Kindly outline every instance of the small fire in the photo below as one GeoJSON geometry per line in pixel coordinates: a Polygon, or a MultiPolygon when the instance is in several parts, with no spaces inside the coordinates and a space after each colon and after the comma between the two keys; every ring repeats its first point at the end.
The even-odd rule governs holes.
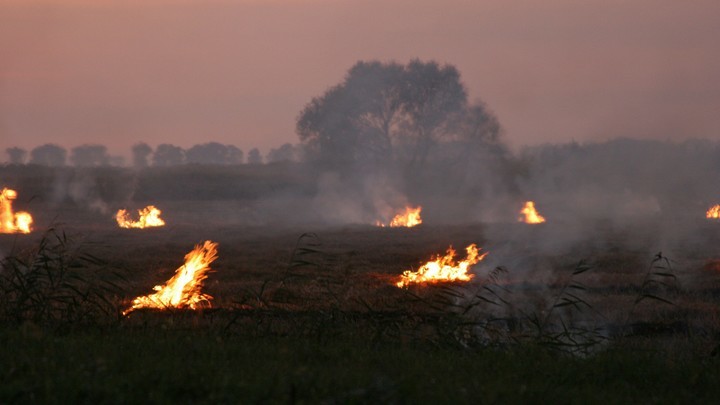
{"type": "Polygon", "coordinates": [[[456,253],[452,247],[449,248],[444,256],[437,255],[434,260],[429,261],[423,265],[415,272],[408,270],[404,271],[396,285],[398,288],[406,287],[412,283],[432,283],[456,281],[469,281],[474,275],[468,273],[469,267],[484,259],[487,253],[479,254],[476,244],[471,244],[466,249],[467,255],[466,259],[456,263],[454,258],[456,253]]]}
{"type": "MultiPolygon", "coordinates": [[[[392,227],[413,227],[422,224],[421,213],[422,207],[418,206],[418,208],[406,207],[404,212],[397,214],[390,222],[387,226],[392,227]]],[[[375,224],[381,227],[385,227],[386,225],[379,221],[375,224]]]]}
{"type": "Polygon", "coordinates": [[[116,219],[119,226],[123,228],[138,228],[140,229],[150,227],[157,227],[164,226],[165,222],[160,217],[161,212],[162,211],[151,205],[138,211],[140,219],[136,221],[132,220],[127,210],[123,209],[119,210],[116,215],[116,219]]]}
{"type": "Polygon", "coordinates": [[[158,309],[177,308],[197,309],[201,304],[209,307],[212,296],[201,293],[203,282],[207,277],[207,273],[210,269],[209,265],[217,258],[217,242],[205,241],[203,245],[196,245],[194,250],[186,255],[184,265],[177,269],[175,275],[163,286],[154,286],[155,293],[135,298],[132,302],[132,306],[123,312],[123,316],[139,308],[154,308],[158,309]]]}
{"type": "Polygon", "coordinates": [[[716,219],[720,219],[720,205],[716,205],[712,207],[707,211],[706,216],[707,218],[716,219]]]}
{"type": "Polygon", "coordinates": [[[545,218],[538,214],[533,201],[527,201],[524,206],[520,212],[522,215],[517,219],[521,222],[524,222],[530,224],[537,224],[545,222],[545,218]]]}
{"type": "Polygon", "coordinates": [[[30,233],[33,220],[31,215],[26,212],[13,213],[12,206],[12,201],[17,198],[17,191],[6,188],[3,188],[0,194],[0,233],[30,233]]]}

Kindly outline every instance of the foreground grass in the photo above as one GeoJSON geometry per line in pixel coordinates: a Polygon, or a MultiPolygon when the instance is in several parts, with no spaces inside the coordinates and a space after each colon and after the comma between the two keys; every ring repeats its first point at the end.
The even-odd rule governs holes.
{"type": "Polygon", "coordinates": [[[525,347],[502,350],[488,349],[473,350],[419,345],[371,344],[346,340],[325,342],[308,339],[242,337],[194,329],[180,330],[153,329],[55,333],[31,327],[0,330],[0,403],[188,403],[327,402],[436,403],[459,402],[535,402],[551,399],[553,403],[652,402],[693,402],[715,399],[719,393],[720,361],[713,358],[702,359],[668,360],[659,352],[632,352],[610,349],[588,359],[575,359],[550,353],[541,347],[525,347]]]}

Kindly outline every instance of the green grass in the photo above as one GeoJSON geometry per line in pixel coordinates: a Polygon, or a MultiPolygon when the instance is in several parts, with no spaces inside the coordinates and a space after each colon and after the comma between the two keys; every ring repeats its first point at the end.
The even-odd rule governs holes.
{"type": "Polygon", "coordinates": [[[712,357],[701,359],[668,359],[660,352],[625,351],[615,348],[585,359],[556,355],[540,347],[522,346],[504,350],[485,348],[472,350],[414,344],[376,344],[348,339],[323,342],[306,338],[255,338],[194,329],[171,328],[129,329],[61,334],[47,331],[32,325],[0,330],[0,342],[5,349],[0,352],[0,403],[248,403],[329,402],[430,403],[537,402],[550,399],[553,403],[694,402],[715,398],[719,393],[720,361],[712,357]]]}

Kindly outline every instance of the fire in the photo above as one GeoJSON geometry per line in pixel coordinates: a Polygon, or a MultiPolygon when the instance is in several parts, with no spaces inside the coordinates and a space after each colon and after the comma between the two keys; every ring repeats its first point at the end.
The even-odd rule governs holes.
{"type": "MultiPolygon", "coordinates": [[[[404,212],[397,214],[390,222],[387,226],[394,227],[413,227],[422,224],[421,213],[422,207],[418,206],[418,208],[406,207],[404,212]]],[[[386,225],[379,221],[375,224],[378,226],[385,227],[386,225]]]]}
{"type": "Polygon", "coordinates": [[[545,222],[545,218],[538,214],[533,201],[527,201],[524,206],[522,210],[520,211],[521,215],[518,220],[529,224],[537,224],[545,222]]]}
{"type": "Polygon", "coordinates": [[[707,218],[716,219],[720,219],[720,205],[716,205],[712,207],[707,211],[706,216],[707,218]]]}
{"type": "Polygon", "coordinates": [[[185,263],[177,269],[175,275],[163,286],[154,286],[155,293],[135,298],[132,302],[132,306],[123,312],[123,316],[139,308],[154,308],[158,309],[181,308],[197,309],[201,304],[209,307],[212,296],[201,293],[203,282],[207,277],[207,273],[210,269],[209,265],[217,258],[217,242],[205,241],[203,245],[196,245],[194,250],[185,256],[185,263]]]}
{"type": "Polygon", "coordinates": [[[164,226],[165,222],[159,217],[162,211],[151,205],[138,211],[140,218],[136,221],[132,220],[127,210],[123,209],[119,210],[116,215],[116,219],[119,226],[123,228],[138,228],[157,227],[164,226]]]}
{"type": "Polygon", "coordinates": [[[471,244],[466,249],[467,255],[466,259],[457,263],[454,258],[456,253],[452,247],[447,249],[445,256],[438,255],[432,260],[424,264],[415,272],[408,270],[404,271],[396,285],[398,288],[406,287],[412,283],[432,283],[456,281],[469,281],[474,275],[468,273],[470,266],[474,265],[483,260],[487,253],[479,254],[476,244],[471,244]]]}
{"type": "Polygon", "coordinates": [[[31,215],[26,212],[13,213],[12,206],[12,201],[17,198],[17,191],[6,188],[3,188],[0,194],[0,233],[30,233],[33,220],[31,215]]]}

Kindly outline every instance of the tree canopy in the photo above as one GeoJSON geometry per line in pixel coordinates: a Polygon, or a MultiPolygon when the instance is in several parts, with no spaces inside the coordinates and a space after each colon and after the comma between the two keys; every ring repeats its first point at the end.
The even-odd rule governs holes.
{"type": "Polygon", "coordinates": [[[32,150],[30,154],[30,163],[49,166],[61,166],[65,165],[67,157],[67,150],[55,144],[46,144],[37,147],[32,150]]]}
{"type": "Polygon", "coordinates": [[[458,71],[453,65],[441,65],[434,61],[426,62],[414,60],[405,65],[394,62],[384,63],[376,61],[360,62],[352,66],[341,83],[330,88],[321,96],[312,99],[301,112],[297,120],[296,131],[310,158],[323,162],[330,166],[341,166],[351,162],[366,162],[375,164],[401,158],[411,166],[423,166],[438,142],[454,140],[496,142],[501,129],[494,116],[481,104],[470,104],[458,71]]]}

